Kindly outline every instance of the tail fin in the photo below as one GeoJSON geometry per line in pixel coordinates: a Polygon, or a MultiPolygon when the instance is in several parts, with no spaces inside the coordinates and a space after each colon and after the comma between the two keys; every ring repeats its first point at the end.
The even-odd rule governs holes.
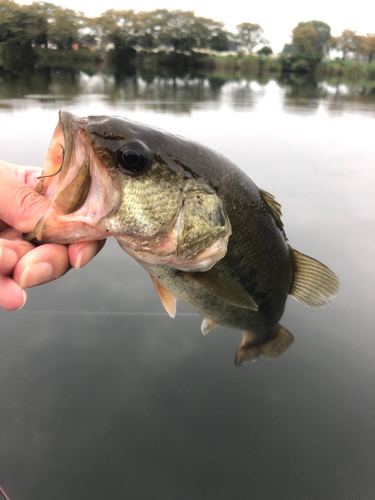
{"type": "Polygon", "coordinates": [[[324,306],[332,300],[338,292],[339,286],[339,281],[335,274],[327,267],[318,261],[299,252],[291,248],[293,259],[293,267],[294,273],[289,294],[298,301],[312,307],[319,307],[324,306]]]}
{"type": "Polygon", "coordinates": [[[253,336],[247,332],[243,331],[243,339],[241,345],[236,354],[235,363],[236,366],[240,366],[243,362],[253,361],[258,358],[261,354],[267,358],[277,358],[283,354],[293,342],[294,338],[292,334],[286,329],[282,325],[278,324],[275,333],[269,341],[261,345],[254,345],[252,342],[253,336]]]}

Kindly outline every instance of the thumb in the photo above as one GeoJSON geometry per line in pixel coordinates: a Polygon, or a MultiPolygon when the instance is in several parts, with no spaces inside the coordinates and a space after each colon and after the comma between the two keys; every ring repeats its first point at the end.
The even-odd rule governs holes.
{"type": "Polygon", "coordinates": [[[21,232],[27,232],[32,231],[39,220],[46,212],[50,206],[51,201],[37,193],[6,169],[0,169],[0,219],[9,225],[21,232]]]}

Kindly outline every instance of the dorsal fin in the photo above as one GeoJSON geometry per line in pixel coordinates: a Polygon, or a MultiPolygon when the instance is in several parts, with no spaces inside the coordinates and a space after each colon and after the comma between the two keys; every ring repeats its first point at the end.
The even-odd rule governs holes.
{"type": "Polygon", "coordinates": [[[285,239],[287,242],[287,238],[283,228],[284,227],[283,223],[281,219],[282,215],[281,208],[281,204],[278,203],[273,195],[261,189],[259,189],[259,190],[264,201],[270,210],[273,217],[277,226],[283,233],[285,239]]]}
{"type": "Polygon", "coordinates": [[[166,289],[154,278],[151,276],[154,285],[157,293],[166,311],[170,317],[174,318],[176,314],[176,305],[177,299],[166,289]]]}
{"type": "Polygon", "coordinates": [[[291,248],[293,259],[294,276],[292,282],[289,294],[298,301],[312,307],[319,307],[324,306],[330,302],[338,292],[339,285],[339,281],[335,274],[326,266],[318,261],[299,252],[291,248]]]}

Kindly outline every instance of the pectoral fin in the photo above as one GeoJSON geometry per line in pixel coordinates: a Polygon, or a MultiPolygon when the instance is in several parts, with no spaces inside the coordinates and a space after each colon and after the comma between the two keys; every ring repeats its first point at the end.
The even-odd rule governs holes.
{"type": "Polygon", "coordinates": [[[213,268],[205,272],[199,272],[187,273],[192,280],[196,281],[201,286],[214,295],[232,305],[256,311],[258,310],[258,306],[242,286],[240,285],[231,278],[214,268],[213,268]]]}
{"type": "Polygon", "coordinates": [[[157,293],[166,311],[169,315],[170,317],[174,318],[176,314],[176,305],[177,299],[167,290],[155,279],[151,277],[157,293]]]}
{"type": "Polygon", "coordinates": [[[240,366],[243,362],[253,361],[258,358],[261,354],[266,358],[277,358],[285,352],[292,343],[294,339],[292,334],[278,323],[275,333],[268,341],[263,344],[258,345],[254,345],[255,337],[251,333],[244,331],[243,334],[243,339],[241,345],[236,354],[235,363],[236,366],[240,366]]]}

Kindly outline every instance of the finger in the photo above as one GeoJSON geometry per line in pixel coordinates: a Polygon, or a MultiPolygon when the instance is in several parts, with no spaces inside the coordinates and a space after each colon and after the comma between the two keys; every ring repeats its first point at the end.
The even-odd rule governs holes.
{"type": "Polygon", "coordinates": [[[2,231],[0,235],[1,239],[6,240],[12,241],[15,240],[21,240],[22,242],[22,234],[14,228],[10,227],[8,227],[2,231]]]}
{"type": "Polygon", "coordinates": [[[28,288],[52,281],[62,276],[71,268],[68,255],[68,248],[64,245],[46,244],[35,248],[24,256],[17,264],[14,270],[13,277],[15,281],[23,288],[28,288]]]}
{"type": "Polygon", "coordinates": [[[5,247],[12,248],[16,250],[24,253],[34,248],[34,245],[29,242],[25,241],[22,237],[22,233],[11,227],[7,227],[7,228],[0,232],[0,244],[5,247]]]}
{"type": "Polygon", "coordinates": [[[19,260],[17,253],[12,249],[10,248],[4,247],[0,245],[0,274],[5,275],[11,273],[14,268],[19,260]]]}
{"type": "Polygon", "coordinates": [[[25,245],[26,242],[6,242],[4,245],[2,244],[3,240],[0,240],[0,274],[7,274],[11,272],[22,257],[35,248],[32,244],[25,245]]]}
{"type": "Polygon", "coordinates": [[[10,311],[14,310],[19,309],[25,304],[27,297],[26,293],[12,278],[0,275],[0,307],[10,311]]]}
{"type": "Polygon", "coordinates": [[[92,258],[96,256],[103,247],[106,241],[105,238],[104,240],[85,242],[78,243],[69,245],[68,252],[70,262],[73,267],[77,270],[86,265],[92,258]]]}
{"type": "Polygon", "coordinates": [[[28,167],[27,171],[25,173],[25,177],[24,181],[30,188],[35,189],[36,186],[39,182],[39,177],[42,173],[42,169],[38,167],[28,167]]]}
{"type": "Polygon", "coordinates": [[[15,176],[7,169],[0,170],[0,198],[1,202],[0,209],[0,219],[9,225],[22,232],[27,232],[32,231],[39,220],[46,212],[50,206],[51,202],[46,198],[33,191],[30,187],[15,176]]]}
{"type": "Polygon", "coordinates": [[[6,170],[13,176],[18,178],[22,182],[34,189],[38,181],[37,177],[41,175],[43,169],[40,167],[36,167],[17,165],[13,164],[0,160],[0,169],[6,170]]]}
{"type": "Polygon", "coordinates": [[[5,234],[13,231],[8,230],[1,233],[0,244],[0,274],[6,275],[7,274],[13,273],[13,270],[19,260],[27,253],[35,248],[31,243],[24,241],[20,239],[20,235],[18,232],[18,239],[11,239],[13,240],[4,239],[7,235],[5,234]]]}

